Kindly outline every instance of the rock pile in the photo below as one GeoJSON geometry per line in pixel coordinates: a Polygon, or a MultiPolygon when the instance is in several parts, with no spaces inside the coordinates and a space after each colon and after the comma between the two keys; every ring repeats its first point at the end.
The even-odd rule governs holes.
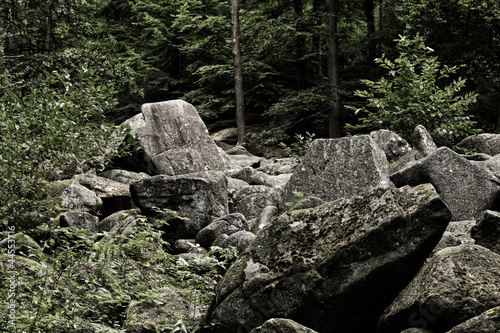
{"type": "Polygon", "coordinates": [[[365,136],[315,140],[301,163],[294,169],[289,165],[253,156],[240,147],[227,154],[216,146],[193,106],[180,100],[143,105],[142,113],[126,121],[141,148],[126,159],[115,161],[122,168],[99,175],[87,174],[49,185],[50,191],[68,210],[60,222],[95,232],[126,233],[127,227],[137,222],[129,212],[139,209],[145,216],[170,213],[166,236],[177,252],[181,261],[188,262],[199,260],[208,249],[233,245],[241,254],[221,280],[208,313],[182,304],[182,290],[164,290],[160,302],[150,299],[131,303],[127,312],[125,332],[148,332],[151,322],[165,320],[152,315],[160,312],[176,318],[186,312],[198,313],[196,318],[204,321],[201,332],[284,332],[389,333],[412,332],[450,333],[475,332],[500,332],[500,216],[497,197],[500,189],[500,157],[487,154],[500,152],[500,145],[489,136],[473,138],[461,146],[486,150],[474,155],[461,155],[445,147],[437,148],[425,129],[419,125],[415,132],[415,150],[393,132],[378,131],[365,136]]]}

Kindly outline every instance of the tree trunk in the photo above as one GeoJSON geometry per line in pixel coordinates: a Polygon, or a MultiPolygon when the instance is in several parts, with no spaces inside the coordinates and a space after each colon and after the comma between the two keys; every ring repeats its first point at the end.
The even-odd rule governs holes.
{"type": "MultiPolygon", "coordinates": [[[[313,43],[314,47],[317,51],[318,74],[320,77],[323,75],[322,58],[322,38],[321,33],[319,28],[318,30],[318,35],[314,34],[313,37],[313,43]]],[[[316,25],[321,25],[321,22],[319,13],[323,13],[324,11],[324,2],[321,0],[313,0],[313,11],[317,17],[316,25]]]]}
{"type": "Polygon", "coordinates": [[[237,144],[239,145],[243,144],[246,130],[244,105],[243,84],[243,79],[241,53],[239,39],[239,0],[232,0],[232,49],[234,64],[235,95],[236,103],[236,116],[238,139],[237,144]]]}
{"type": "Polygon", "coordinates": [[[50,0],[47,5],[47,25],[46,30],[45,47],[45,51],[50,51],[51,47],[51,43],[52,27],[53,23],[52,10],[52,3],[50,0]]]}
{"type": "Polygon", "coordinates": [[[337,26],[337,0],[326,0],[327,18],[326,17],[327,33],[327,57],[328,77],[332,102],[328,115],[329,123],[329,137],[334,138],[342,136],[342,129],[340,113],[340,100],[338,91],[339,83],[339,72],[338,49],[337,26]]]}
{"type": "Polygon", "coordinates": [[[305,64],[304,60],[306,43],[305,36],[301,35],[302,30],[302,26],[303,6],[302,0],[294,0],[294,10],[298,20],[296,26],[296,34],[297,32],[296,41],[296,55],[297,77],[297,89],[300,90],[301,88],[301,84],[305,74],[305,64]]]}
{"type": "Polygon", "coordinates": [[[368,63],[373,65],[373,61],[376,56],[376,47],[374,38],[375,34],[375,21],[374,12],[375,8],[374,4],[374,0],[364,0],[364,7],[367,26],[367,31],[368,53],[368,63]]]}

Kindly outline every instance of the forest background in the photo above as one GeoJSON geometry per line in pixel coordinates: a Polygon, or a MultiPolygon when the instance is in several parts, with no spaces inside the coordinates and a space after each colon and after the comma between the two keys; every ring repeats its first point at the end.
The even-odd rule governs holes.
{"type": "MultiPolygon", "coordinates": [[[[106,84],[111,106],[105,110],[107,120],[121,121],[138,112],[142,103],[181,98],[195,105],[206,122],[235,117],[233,66],[231,47],[231,2],[216,0],[7,0],[0,3],[0,76],[9,78],[11,91],[26,92],[26,87],[36,85],[46,79],[46,73],[69,71],[73,74],[91,69],[92,73],[72,79],[83,81],[89,76],[99,86],[106,84]]],[[[497,132],[500,128],[500,6],[496,0],[477,1],[469,0],[337,0],[337,34],[340,77],[338,91],[341,101],[342,123],[356,123],[354,112],[342,106],[349,104],[359,105],[364,102],[352,93],[360,87],[360,79],[377,79],[383,74],[373,60],[385,53],[388,58],[396,57],[395,40],[399,35],[414,36],[419,33],[441,62],[449,66],[465,64],[458,74],[468,79],[466,90],[479,93],[479,100],[469,111],[485,132],[497,132]]],[[[315,132],[320,136],[327,136],[324,126],[331,100],[328,89],[327,52],[326,40],[330,32],[327,28],[325,2],[320,0],[274,0],[268,1],[242,0],[240,6],[240,32],[246,116],[250,123],[256,120],[271,122],[287,118],[303,119],[300,128],[315,132]]],[[[0,93],[8,96],[5,84],[0,93]]]]}
{"type": "MultiPolygon", "coordinates": [[[[233,0],[8,0],[0,2],[0,155],[3,186],[0,193],[3,202],[18,202],[7,208],[2,207],[2,217],[28,208],[38,193],[38,180],[55,178],[54,173],[63,170],[70,176],[83,162],[100,168],[104,160],[91,157],[100,155],[116,124],[139,112],[142,103],[181,98],[193,104],[208,125],[223,121],[225,126],[235,126],[235,93],[231,22],[233,0]]],[[[297,133],[314,132],[318,138],[332,136],[328,127],[330,110],[336,106],[340,114],[336,121],[338,135],[355,134],[377,128],[344,126],[362,123],[356,109],[373,110],[372,106],[356,90],[366,88],[362,80],[379,80],[387,72],[374,59],[397,59],[399,36],[420,37],[444,67],[459,66],[454,77],[443,76],[435,83],[444,87],[461,76],[468,81],[454,93],[464,96],[472,92],[478,95],[477,102],[467,109],[467,116],[473,116],[476,128],[486,132],[500,132],[500,5],[497,0],[271,0],[267,1],[241,0],[239,4],[239,35],[242,61],[245,116],[248,129],[245,141],[255,147],[287,141],[297,133]],[[330,42],[335,41],[337,81],[332,90],[330,42]],[[254,123],[260,124],[258,131],[251,131],[254,123]],[[332,8],[335,18],[333,30],[331,18],[332,8]]]]}

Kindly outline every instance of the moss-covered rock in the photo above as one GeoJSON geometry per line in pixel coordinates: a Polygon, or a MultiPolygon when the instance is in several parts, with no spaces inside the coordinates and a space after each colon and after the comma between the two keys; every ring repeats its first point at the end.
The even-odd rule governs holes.
{"type": "Polygon", "coordinates": [[[381,332],[388,333],[398,333],[409,325],[417,327],[423,327],[438,332],[445,332],[464,321],[479,315],[485,311],[500,304],[500,255],[478,245],[463,244],[459,246],[446,248],[436,253],[422,268],[411,282],[399,295],[386,311],[381,319],[379,327],[381,332]]]}
{"type": "Polygon", "coordinates": [[[256,238],[229,270],[221,282],[206,321],[214,324],[213,332],[248,332],[270,318],[286,317],[320,332],[374,332],[378,319],[383,311],[411,279],[439,240],[450,219],[450,212],[430,184],[414,188],[406,187],[399,189],[373,189],[360,196],[340,199],[314,208],[289,212],[276,218],[258,234],[256,238]]]}

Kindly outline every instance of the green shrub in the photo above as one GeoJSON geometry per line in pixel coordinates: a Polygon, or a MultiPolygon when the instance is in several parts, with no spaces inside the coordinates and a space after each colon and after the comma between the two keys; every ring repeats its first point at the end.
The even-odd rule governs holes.
{"type": "Polygon", "coordinates": [[[420,124],[425,126],[431,133],[435,132],[448,144],[452,143],[462,137],[476,132],[473,128],[475,123],[466,113],[468,107],[475,103],[477,95],[471,92],[462,95],[461,91],[465,86],[467,80],[460,78],[451,81],[450,76],[457,73],[458,66],[449,67],[440,63],[435,57],[429,55],[434,51],[425,45],[423,37],[418,35],[413,39],[400,36],[397,46],[399,57],[393,61],[384,56],[375,60],[383,69],[387,70],[387,74],[378,81],[362,80],[369,90],[357,90],[354,95],[369,99],[366,107],[357,108],[350,106],[348,108],[355,110],[355,114],[361,114],[361,124],[347,126],[347,130],[364,131],[376,129],[389,129],[399,134],[411,143],[414,128],[420,124]]]}
{"type": "Polygon", "coordinates": [[[43,191],[42,180],[72,176],[77,170],[91,168],[101,169],[107,162],[109,153],[107,149],[114,126],[104,123],[104,114],[116,105],[116,92],[114,84],[98,77],[93,69],[82,66],[78,69],[43,72],[38,75],[30,74],[31,79],[25,80],[24,73],[13,74],[5,70],[0,75],[0,180],[3,184],[0,188],[0,221],[4,224],[15,225],[20,230],[29,229],[48,220],[53,214],[50,202],[43,191]]]}

